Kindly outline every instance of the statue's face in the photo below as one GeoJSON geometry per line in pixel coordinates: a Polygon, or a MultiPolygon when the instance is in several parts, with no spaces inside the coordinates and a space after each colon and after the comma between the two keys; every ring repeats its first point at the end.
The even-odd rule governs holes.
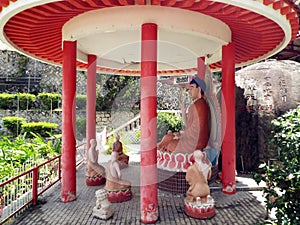
{"type": "Polygon", "coordinates": [[[199,86],[197,89],[196,84],[190,84],[189,89],[189,94],[192,99],[196,99],[200,97],[201,89],[199,86]]]}

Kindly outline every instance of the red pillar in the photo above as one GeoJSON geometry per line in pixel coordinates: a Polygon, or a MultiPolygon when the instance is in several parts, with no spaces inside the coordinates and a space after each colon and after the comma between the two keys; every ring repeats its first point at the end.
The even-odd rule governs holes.
{"type": "Polygon", "coordinates": [[[87,149],[89,149],[90,145],[90,139],[95,139],[96,137],[96,63],[97,57],[94,55],[88,55],[88,60],[87,81],[87,96],[86,111],[87,109],[86,116],[87,120],[86,131],[87,145],[87,149]]]}
{"type": "Polygon", "coordinates": [[[222,93],[223,97],[222,102],[222,135],[223,139],[222,146],[222,191],[227,194],[232,194],[236,193],[236,183],[235,179],[236,163],[236,140],[235,117],[235,47],[233,43],[229,43],[228,45],[222,47],[222,93]]]}
{"type": "Polygon", "coordinates": [[[197,64],[197,76],[202,79],[204,80],[205,78],[206,66],[204,62],[205,58],[203,57],[198,57],[197,64]]]}
{"type": "Polygon", "coordinates": [[[141,80],[140,84],[141,94],[141,112],[140,110],[141,118],[141,156],[140,190],[141,194],[140,198],[141,210],[141,221],[144,223],[153,223],[157,221],[158,217],[158,207],[157,184],[157,148],[156,125],[156,117],[157,93],[156,95],[157,87],[157,24],[147,23],[142,25],[142,34],[141,57],[141,80]]]}
{"type": "Polygon", "coordinates": [[[63,61],[62,98],[62,161],[62,202],[68,202],[72,201],[76,199],[76,141],[75,137],[76,133],[76,71],[76,42],[64,41],[63,44],[63,61]]]}
{"type": "MultiPolygon", "coordinates": [[[[86,113],[86,138],[87,142],[86,149],[86,156],[88,162],[90,160],[88,156],[87,152],[90,147],[90,140],[92,139],[96,139],[96,63],[97,57],[94,55],[88,55],[88,59],[87,80],[87,92],[86,113]]],[[[89,186],[100,185],[104,182],[101,179],[101,183],[96,181],[92,182],[91,182],[89,177],[86,177],[86,184],[89,186]]],[[[86,163],[86,172],[88,175],[88,163],[86,163]]]]}

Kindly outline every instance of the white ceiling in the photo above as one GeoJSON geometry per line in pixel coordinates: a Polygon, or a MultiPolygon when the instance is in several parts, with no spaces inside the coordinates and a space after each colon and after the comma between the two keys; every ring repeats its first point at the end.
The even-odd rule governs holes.
{"type": "Polygon", "coordinates": [[[142,24],[148,22],[158,24],[158,40],[157,44],[158,48],[157,54],[159,70],[170,69],[183,69],[197,67],[197,58],[201,56],[205,56],[209,55],[210,63],[216,62],[221,60],[221,52],[222,46],[231,40],[231,32],[227,25],[217,19],[198,13],[186,10],[180,10],[173,8],[152,6],[146,7],[129,6],[127,7],[116,7],[98,10],[94,10],[80,15],[74,18],[65,24],[63,28],[63,40],[77,40],[77,46],[78,52],[77,56],[79,61],[87,62],[87,54],[98,55],[97,65],[99,66],[120,69],[135,69],[139,70],[139,64],[141,60],[141,28],[142,24]]]}

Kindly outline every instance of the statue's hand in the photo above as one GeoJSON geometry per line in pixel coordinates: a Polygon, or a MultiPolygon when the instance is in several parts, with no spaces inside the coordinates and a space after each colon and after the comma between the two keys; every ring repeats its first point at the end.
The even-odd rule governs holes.
{"type": "Polygon", "coordinates": [[[173,139],[176,140],[180,138],[180,133],[178,132],[174,132],[173,135],[174,135],[173,139]]]}

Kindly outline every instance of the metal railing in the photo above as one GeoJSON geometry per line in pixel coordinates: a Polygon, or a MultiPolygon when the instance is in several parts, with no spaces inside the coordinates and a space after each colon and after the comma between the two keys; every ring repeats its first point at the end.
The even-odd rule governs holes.
{"type": "MultiPolygon", "coordinates": [[[[54,185],[61,180],[61,155],[58,156],[32,168],[10,179],[5,181],[0,184],[0,225],[4,224],[10,219],[17,215],[26,209],[31,205],[36,205],[37,203],[38,196],[40,196],[54,185]]],[[[78,152],[80,148],[85,152],[86,143],[84,142],[76,146],[77,153],[76,166],[77,169],[80,166],[85,162],[85,158],[81,155],[78,152]]]]}
{"type": "Polygon", "coordinates": [[[31,205],[37,205],[37,198],[51,187],[61,179],[61,155],[56,157],[47,161],[24,172],[0,184],[1,195],[0,218],[0,224],[3,224],[13,217],[27,208],[31,205]]]}
{"type": "Polygon", "coordinates": [[[132,130],[134,128],[139,128],[140,124],[140,114],[139,114],[132,119],[123,124],[107,134],[107,138],[122,130],[127,131],[132,130]]]}

